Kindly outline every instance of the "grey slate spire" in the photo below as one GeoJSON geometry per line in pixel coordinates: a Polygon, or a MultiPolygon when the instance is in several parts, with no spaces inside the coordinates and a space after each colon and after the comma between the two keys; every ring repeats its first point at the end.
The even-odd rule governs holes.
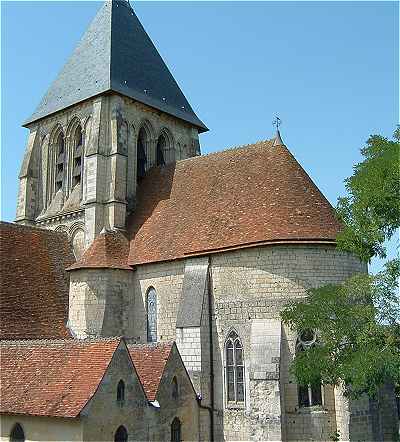
{"type": "Polygon", "coordinates": [[[33,114],[23,125],[26,125],[53,113],[94,96],[110,91],[114,91],[193,124],[201,133],[208,130],[202,121],[197,117],[144,29],[127,1],[123,0],[112,0],[104,3],[71,56],[33,114]]]}

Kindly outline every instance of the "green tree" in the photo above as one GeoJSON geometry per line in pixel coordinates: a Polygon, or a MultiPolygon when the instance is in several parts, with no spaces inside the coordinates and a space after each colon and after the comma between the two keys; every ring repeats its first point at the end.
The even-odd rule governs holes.
{"type": "MultiPolygon", "coordinates": [[[[281,313],[282,321],[298,333],[309,328],[318,332],[318,344],[296,355],[291,369],[300,385],[314,384],[321,381],[330,384],[345,383],[348,387],[346,393],[355,398],[366,392],[372,398],[382,384],[390,380],[400,385],[400,300],[398,292],[398,283],[400,275],[400,259],[396,258],[386,263],[383,271],[374,276],[362,274],[353,276],[341,285],[331,285],[309,290],[307,298],[301,302],[291,302],[281,313]]],[[[362,261],[368,262],[373,256],[386,257],[385,242],[395,235],[400,225],[400,174],[399,170],[400,130],[396,129],[393,141],[378,135],[371,136],[362,150],[363,161],[355,166],[353,175],[346,180],[347,197],[339,198],[337,212],[344,227],[337,239],[338,248],[358,255],[362,261]]]]}

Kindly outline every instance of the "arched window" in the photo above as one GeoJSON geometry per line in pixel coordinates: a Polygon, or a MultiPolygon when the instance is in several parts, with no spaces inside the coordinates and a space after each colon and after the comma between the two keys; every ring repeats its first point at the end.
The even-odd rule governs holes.
{"type": "Polygon", "coordinates": [[[171,425],[171,442],[181,442],[181,424],[180,420],[176,417],[175,417],[171,425]]]}
{"type": "Polygon", "coordinates": [[[56,171],[55,188],[56,193],[63,188],[64,177],[65,151],[65,143],[64,136],[62,132],[59,133],[56,143],[56,171]]]}
{"type": "Polygon", "coordinates": [[[156,164],[157,166],[161,166],[165,165],[165,159],[166,141],[164,135],[160,135],[158,139],[157,145],[156,156],[156,164]]]}
{"type": "Polygon", "coordinates": [[[81,183],[82,169],[83,147],[83,136],[81,126],[78,126],[75,131],[73,147],[73,159],[72,182],[73,189],[76,185],[81,183]]]}
{"type": "Polygon", "coordinates": [[[147,139],[147,135],[145,129],[142,127],[139,132],[137,146],[137,180],[139,180],[144,177],[147,168],[146,145],[147,139]]]}
{"type": "Polygon", "coordinates": [[[235,331],[231,331],[225,344],[225,382],[227,402],[238,403],[244,403],[244,365],[243,348],[240,339],[235,331]]]}
{"type": "Polygon", "coordinates": [[[121,380],[118,382],[117,389],[117,401],[121,406],[124,402],[125,398],[125,385],[123,380],[121,380]]]}
{"type": "Polygon", "coordinates": [[[157,294],[154,288],[152,286],[147,293],[146,301],[147,319],[147,342],[157,342],[157,294]]]}
{"type": "MultiPolygon", "coordinates": [[[[298,402],[300,407],[308,407],[322,405],[322,387],[321,383],[317,383],[317,384],[305,386],[298,386],[298,402]]],[[[316,333],[312,330],[307,330],[302,331],[297,339],[296,348],[296,353],[303,351],[306,351],[316,345],[317,339],[316,333]]]]}
{"type": "Polygon", "coordinates": [[[18,423],[16,423],[13,428],[10,434],[10,441],[13,442],[25,442],[25,435],[23,430],[20,424],[18,423]]]}
{"type": "Polygon", "coordinates": [[[119,426],[114,436],[114,442],[127,442],[128,440],[128,433],[126,429],[122,424],[121,426],[119,426]]]}
{"type": "Polygon", "coordinates": [[[178,399],[179,395],[179,392],[177,379],[175,376],[172,381],[172,387],[171,385],[172,391],[172,397],[174,400],[178,399]]]}

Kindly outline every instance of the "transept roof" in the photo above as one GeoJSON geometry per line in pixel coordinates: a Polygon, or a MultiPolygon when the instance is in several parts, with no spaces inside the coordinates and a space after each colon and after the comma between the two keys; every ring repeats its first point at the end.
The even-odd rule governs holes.
{"type": "Polygon", "coordinates": [[[197,127],[201,133],[208,129],[196,115],[163,60],[127,1],[123,0],[106,1],[97,14],[71,56],[45,95],[33,114],[24,124],[27,125],[39,119],[92,97],[111,91],[119,93],[183,120],[197,127]]]}

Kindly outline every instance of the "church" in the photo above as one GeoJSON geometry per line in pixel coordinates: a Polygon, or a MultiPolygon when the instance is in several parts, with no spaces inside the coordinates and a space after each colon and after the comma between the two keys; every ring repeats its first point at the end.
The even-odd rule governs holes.
{"type": "Polygon", "coordinates": [[[335,211],[285,145],[278,130],[274,138],[201,156],[199,135],[209,129],[196,115],[127,0],[106,1],[33,114],[23,124],[30,131],[19,177],[19,190],[15,223],[0,223],[1,247],[1,441],[34,441],[327,441],[331,440],[358,441],[391,440],[396,429],[394,398],[386,389],[380,395],[377,408],[366,398],[349,402],[340,386],[299,387],[288,369],[295,353],[315,343],[315,332],[307,330],[297,335],[281,322],[279,312],[288,301],[305,298],[307,289],[341,281],[368,268],[356,256],[336,250],[335,238],[341,227],[335,217],[335,211]]]}

